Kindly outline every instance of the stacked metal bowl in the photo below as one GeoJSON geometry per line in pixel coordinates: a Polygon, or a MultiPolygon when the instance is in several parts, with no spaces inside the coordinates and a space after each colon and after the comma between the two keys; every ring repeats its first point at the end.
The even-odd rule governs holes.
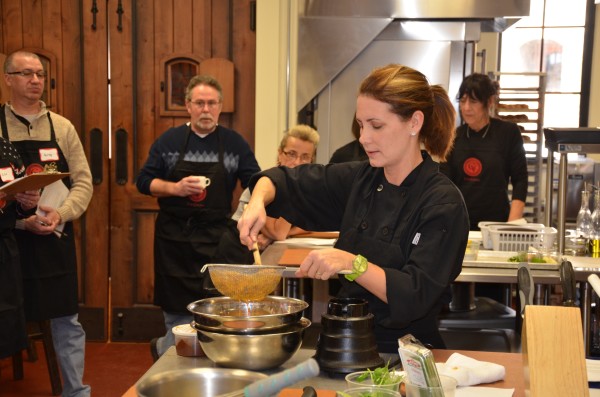
{"type": "Polygon", "coordinates": [[[207,357],[218,365],[225,367],[252,370],[263,370],[279,366],[291,358],[301,346],[304,330],[312,323],[301,315],[308,306],[306,302],[292,298],[273,296],[268,296],[264,299],[259,301],[244,302],[225,297],[207,298],[189,304],[188,309],[194,316],[193,326],[197,331],[200,344],[207,357]]]}

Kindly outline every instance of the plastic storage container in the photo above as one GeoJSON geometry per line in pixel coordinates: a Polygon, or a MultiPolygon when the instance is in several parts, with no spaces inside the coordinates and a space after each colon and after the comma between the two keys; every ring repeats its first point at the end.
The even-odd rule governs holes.
{"type": "Polygon", "coordinates": [[[197,335],[197,331],[189,324],[182,324],[171,328],[175,338],[176,353],[180,356],[192,357],[205,356],[199,342],[197,335]]]}
{"type": "Polygon", "coordinates": [[[557,229],[552,227],[547,227],[543,225],[539,226],[535,224],[521,225],[523,226],[509,225],[493,225],[489,226],[489,232],[492,242],[492,249],[498,251],[528,251],[530,247],[540,250],[551,250],[556,239],[557,229]]]}
{"type": "Polygon", "coordinates": [[[482,234],[482,245],[484,249],[493,249],[493,245],[492,238],[490,232],[490,226],[511,226],[513,227],[518,226],[540,228],[546,227],[544,224],[534,223],[527,223],[525,222],[521,223],[509,222],[487,221],[482,221],[477,224],[482,234]]]}

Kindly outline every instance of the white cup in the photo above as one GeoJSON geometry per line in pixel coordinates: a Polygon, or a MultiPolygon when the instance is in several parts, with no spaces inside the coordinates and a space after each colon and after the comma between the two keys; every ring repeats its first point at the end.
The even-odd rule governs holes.
{"type": "Polygon", "coordinates": [[[205,189],[207,187],[211,184],[211,179],[207,177],[203,176],[194,176],[201,188],[205,189]]]}

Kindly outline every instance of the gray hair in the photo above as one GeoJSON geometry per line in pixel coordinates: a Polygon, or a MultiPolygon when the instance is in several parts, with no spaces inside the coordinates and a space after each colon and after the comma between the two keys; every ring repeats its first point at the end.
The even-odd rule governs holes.
{"type": "Polygon", "coordinates": [[[32,58],[36,59],[42,63],[40,58],[37,54],[27,51],[20,50],[12,53],[5,59],[4,66],[4,73],[8,73],[12,71],[11,69],[13,65],[13,61],[15,56],[19,55],[28,58],[32,58]]]}
{"type": "Polygon", "coordinates": [[[197,86],[202,85],[206,85],[211,87],[218,91],[219,97],[219,101],[223,100],[222,88],[219,82],[213,76],[207,75],[197,75],[192,77],[189,82],[186,88],[185,95],[186,101],[191,101],[191,91],[197,86]]]}

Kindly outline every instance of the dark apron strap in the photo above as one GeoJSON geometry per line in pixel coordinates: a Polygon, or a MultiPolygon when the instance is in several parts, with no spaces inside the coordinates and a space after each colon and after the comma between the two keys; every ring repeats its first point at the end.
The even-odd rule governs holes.
{"type": "Polygon", "coordinates": [[[0,105],[0,125],[2,129],[2,137],[9,141],[7,124],[6,122],[5,105],[0,105]]]}

